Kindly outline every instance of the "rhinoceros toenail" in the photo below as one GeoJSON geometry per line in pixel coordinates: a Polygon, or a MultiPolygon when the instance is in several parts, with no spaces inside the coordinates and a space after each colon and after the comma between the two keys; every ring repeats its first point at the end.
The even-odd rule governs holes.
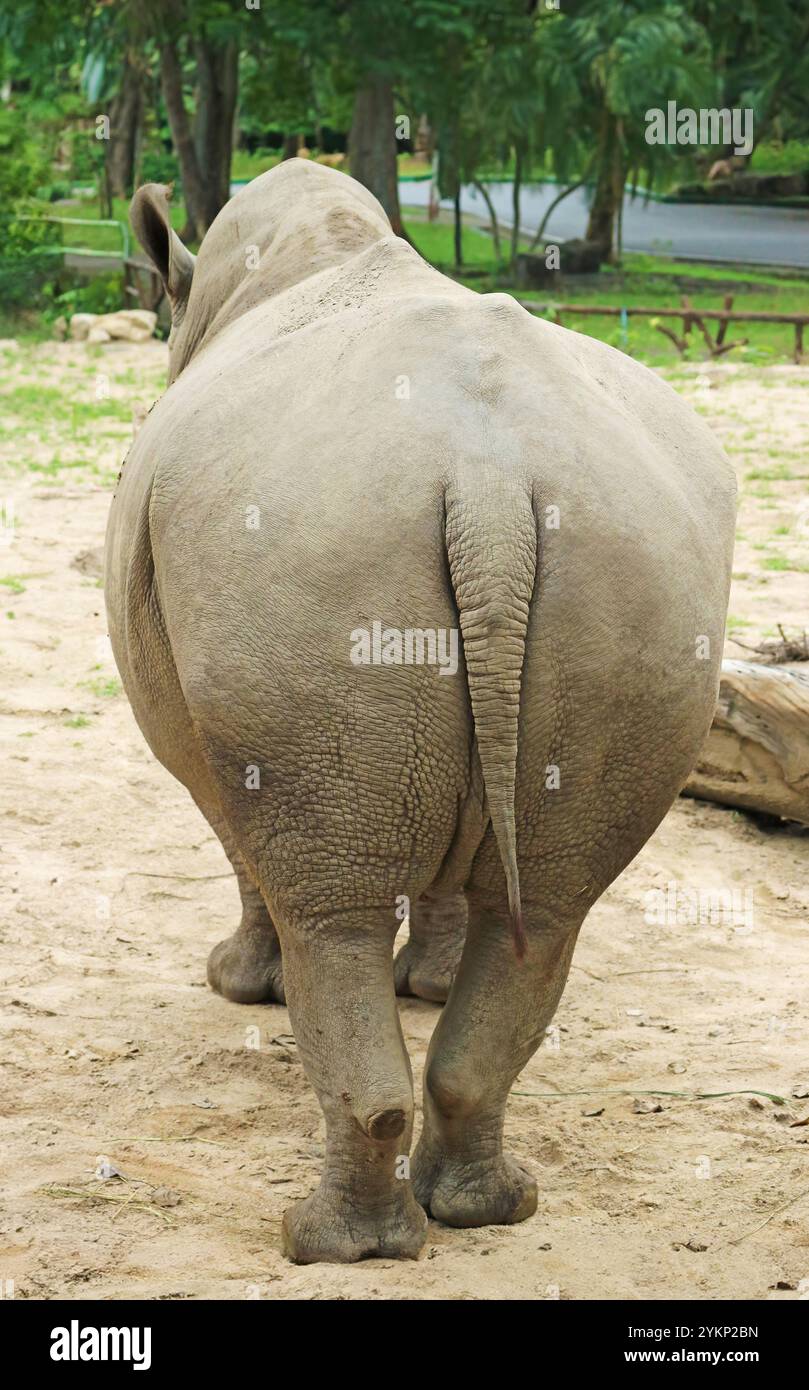
{"type": "Polygon", "coordinates": [[[389,1140],[397,1137],[403,1132],[406,1122],[405,1112],[400,1109],[391,1109],[375,1113],[369,1118],[367,1129],[368,1136],[374,1140],[389,1140]]]}

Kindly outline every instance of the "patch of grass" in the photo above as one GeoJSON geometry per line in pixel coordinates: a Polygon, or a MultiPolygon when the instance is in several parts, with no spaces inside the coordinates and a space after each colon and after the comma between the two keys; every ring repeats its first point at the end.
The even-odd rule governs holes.
{"type": "MultiPolygon", "coordinates": [[[[508,292],[527,302],[583,304],[627,308],[630,317],[625,331],[614,318],[562,316],[564,326],[590,335],[654,365],[704,361],[708,352],[700,332],[693,330],[685,357],[653,325],[652,319],[631,317],[633,304],[653,308],[681,308],[682,291],[677,277],[704,282],[704,289],[687,291],[693,307],[707,310],[722,308],[722,286],[736,281],[745,296],[733,306],[738,309],[809,312],[809,279],[784,279],[761,272],[698,265],[650,255],[626,254],[621,268],[603,268],[597,280],[579,284],[571,281],[559,290],[517,290],[507,277],[497,273],[492,238],[476,224],[466,222],[463,233],[464,266],[457,277],[475,290],[508,292]],[[479,278],[480,271],[488,272],[487,279],[479,278]],[[473,270],[478,276],[464,275],[473,270]]],[[[751,364],[791,360],[794,340],[791,325],[751,323],[729,325],[728,339],[748,337],[748,345],[734,350],[730,359],[751,364]]],[[[452,269],[454,262],[453,229],[450,219],[427,223],[405,208],[406,230],[422,256],[440,268],[452,269]]],[[[508,248],[508,231],[502,233],[504,254],[508,248]]],[[[674,319],[666,324],[679,330],[682,324],[674,319]]],[[[707,324],[715,334],[717,322],[707,324]]]]}
{"type": "Polygon", "coordinates": [[[83,714],[78,714],[64,721],[64,727],[76,729],[88,727],[92,721],[88,717],[83,714]]]}
{"type": "Polygon", "coordinates": [[[132,413],[132,402],[109,397],[99,399],[90,394],[86,400],[71,400],[67,392],[59,388],[27,383],[15,386],[0,393],[0,405],[4,412],[21,418],[27,426],[45,424],[69,424],[75,434],[82,425],[91,425],[100,420],[109,419],[131,423],[132,413]]]}
{"type": "MultiPolygon", "coordinates": [[[[408,234],[419,252],[426,260],[437,267],[449,269],[453,267],[455,258],[453,229],[451,225],[435,222],[419,221],[408,217],[407,224],[408,234]]],[[[493,275],[498,268],[493,239],[476,225],[464,225],[463,244],[464,266],[459,278],[463,279],[463,270],[487,271],[493,275]]]]}
{"type": "Polygon", "coordinates": [[[794,572],[809,572],[809,565],[799,562],[791,561],[786,557],[778,555],[773,555],[765,558],[762,562],[763,568],[774,571],[785,572],[789,571],[794,572]]]}
{"type": "Polygon", "coordinates": [[[0,584],[14,594],[19,595],[26,591],[26,587],[21,578],[14,576],[5,576],[0,579],[0,584]]]}
{"type": "Polygon", "coordinates": [[[120,680],[116,677],[96,677],[80,683],[81,688],[86,689],[99,698],[113,698],[122,694],[122,686],[120,680]]]}
{"type": "Polygon", "coordinates": [[[787,464],[780,464],[769,468],[756,468],[748,471],[746,475],[746,481],[796,481],[796,476],[787,464]]]}
{"type": "Polygon", "coordinates": [[[47,462],[32,460],[29,465],[30,471],[55,479],[60,472],[69,469],[93,468],[92,464],[83,459],[75,460],[63,460],[60,455],[55,455],[47,462]]]}

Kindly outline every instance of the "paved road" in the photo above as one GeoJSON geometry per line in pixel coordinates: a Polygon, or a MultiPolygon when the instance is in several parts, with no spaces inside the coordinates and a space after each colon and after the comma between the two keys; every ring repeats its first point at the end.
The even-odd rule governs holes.
{"type": "MultiPolygon", "coordinates": [[[[623,238],[625,250],[669,254],[676,258],[809,268],[809,210],[672,204],[652,202],[645,206],[640,196],[634,200],[627,196],[624,203],[623,238]]],[[[560,240],[583,235],[588,214],[583,189],[567,197],[552,215],[545,234],[560,240]]],[[[554,184],[525,189],[521,196],[521,224],[528,233],[536,230],[546,209],[559,190],[554,184]]],[[[512,184],[490,184],[489,191],[499,219],[505,227],[512,224],[512,184]]],[[[429,183],[404,181],[399,184],[401,204],[427,206],[429,183]]],[[[468,187],[462,191],[462,211],[486,217],[486,207],[479,193],[468,187]]],[[[451,202],[444,201],[442,207],[451,208],[451,202]]]]}

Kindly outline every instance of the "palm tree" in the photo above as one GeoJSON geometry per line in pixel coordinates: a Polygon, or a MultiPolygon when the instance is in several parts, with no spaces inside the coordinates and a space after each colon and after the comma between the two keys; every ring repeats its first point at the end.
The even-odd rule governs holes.
{"type": "Polygon", "coordinates": [[[571,167],[571,160],[579,160],[579,173],[594,184],[586,237],[602,245],[605,259],[614,259],[625,185],[630,172],[645,176],[651,188],[663,168],[682,148],[646,143],[646,111],[657,108],[665,110],[669,100],[694,109],[712,103],[715,93],[710,40],[704,28],[681,5],[663,0],[587,0],[574,17],[561,12],[541,27],[540,79],[542,86],[546,145],[553,150],[557,174],[571,167]]]}

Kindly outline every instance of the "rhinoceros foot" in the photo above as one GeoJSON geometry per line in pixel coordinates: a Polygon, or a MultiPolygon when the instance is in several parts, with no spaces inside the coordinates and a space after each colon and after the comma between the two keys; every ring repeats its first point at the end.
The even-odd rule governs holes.
{"type": "Polygon", "coordinates": [[[415,996],[431,1002],[444,1003],[447,999],[454,979],[463,945],[463,937],[456,943],[450,943],[443,939],[426,946],[411,939],[402,946],[394,960],[394,973],[396,994],[402,996],[415,996]]]}
{"type": "Polygon", "coordinates": [[[210,953],[207,966],[207,977],[212,988],[233,1002],[242,1003],[273,1002],[285,1004],[282,958],[277,938],[248,936],[237,930],[233,935],[217,944],[210,953]]]}
{"type": "Polygon", "coordinates": [[[428,1151],[420,1143],[413,1158],[413,1187],[417,1200],[437,1220],[454,1227],[514,1224],[527,1219],[536,1212],[538,1192],[536,1180],[528,1170],[515,1160],[505,1155],[493,1156],[477,1160],[428,1151]]]}
{"type": "Polygon", "coordinates": [[[428,1218],[413,1196],[409,1183],[401,1183],[394,1206],[387,1203],[376,1210],[359,1211],[346,1205],[339,1194],[323,1186],[306,1199],[291,1206],[283,1215],[282,1242],[284,1254],[295,1263],[304,1264],[319,1262],[350,1263],[369,1258],[417,1259],[424,1245],[428,1218]]]}

